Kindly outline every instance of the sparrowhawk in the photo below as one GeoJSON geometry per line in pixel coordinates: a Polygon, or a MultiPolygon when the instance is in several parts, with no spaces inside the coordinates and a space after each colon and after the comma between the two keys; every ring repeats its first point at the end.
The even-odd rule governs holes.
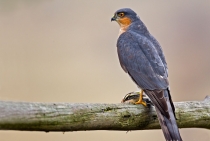
{"type": "Polygon", "coordinates": [[[140,97],[136,104],[142,104],[146,106],[146,102],[142,101],[142,95],[144,91],[149,98],[150,98],[156,109],[157,116],[166,140],[169,141],[182,141],[176,121],[175,114],[175,110],[170,93],[169,87],[168,76],[168,70],[166,61],[161,47],[157,40],[150,34],[147,28],[136,13],[132,10],[128,8],[124,8],[116,11],[110,21],[116,21],[120,26],[120,33],[119,37],[117,41],[117,48],[119,60],[121,66],[124,71],[129,74],[132,79],[137,85],[140,89],[141,87],[140,97]]]}

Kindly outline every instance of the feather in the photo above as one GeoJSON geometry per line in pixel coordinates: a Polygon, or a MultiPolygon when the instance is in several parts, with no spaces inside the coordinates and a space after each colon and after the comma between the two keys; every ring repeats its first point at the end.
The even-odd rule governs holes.
{"type": "Polygon", "coordinates": [[[170,95],[168,79],[168,70],[164,55],[163,56],[162,50],[160,46],[152,36],[150,36],[149,32],[144,34],[135,32],[129,27],[127,31],[121,34],[118,40],[117,45],[118,55],[121,66],[125,72],[129,74],[132,79],[140,88],[144,90],[144,91],[151,100],[155,107],[162,130],[167,141],[182,141],[175,118],[175,109],[170,95]]]}

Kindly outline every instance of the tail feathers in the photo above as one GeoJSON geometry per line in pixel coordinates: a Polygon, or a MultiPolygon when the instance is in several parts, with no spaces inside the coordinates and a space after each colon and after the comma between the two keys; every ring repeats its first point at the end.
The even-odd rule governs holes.
{"type": "Polygon", "coordinates": [[[159,110],[159,109],[156,108],[156,110],[160,124],[165,137],[166,141],[182,141],[176,121],[173,106],[172,108],[171,102],[172,102],[170,98],[170,94],[168,90],[164,90],[164,96],[167,104],[168,110],[168,111],[170,118],[168,118],[162,114],[159,110]]]}
{"type": "Polygon", "coordinates": [[[161,113],[157,108],[156,111],[158,116],[159,122],[161,126],[163,133],[165,137],[166,141],[182,141],[182,139],[180,135],[178,127],[176,123],[175,118],[173,113],[171,114],[170,115],[170,119],[169,119],[161,114],[161,113]]]}
{"type": "Polygon", "coordinates": [[[170,93],[170,90],[168,88],[167,91],[169,99],[173,113],[174,113],[175,118],[176,120],[175,109],[170,93]]]}
{"type": "Polygon", "coordinates": [[[172,102],[170,94],[170,91],[167,89],[159,91],[157,90],[150,91],[148,90],[144,90],[155,106],[157,115],[159,120],[160,125],[164,134],[166,141],[182,141],[176,121],[175,116],[175,109],[172,102]]]}

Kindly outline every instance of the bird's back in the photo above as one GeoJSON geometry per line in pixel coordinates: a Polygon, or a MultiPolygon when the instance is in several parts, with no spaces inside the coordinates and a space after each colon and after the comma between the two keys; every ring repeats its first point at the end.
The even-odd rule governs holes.
{"type": "Polygon", "coordinates": [[[147,89],[151,90],[158,89],[166,89],[168,86],[168,79],[167,68],[160,57],[158,52],[154,44],[147,37],[142,34],[136,32],[129,29],[125,32],[119,36],[117,44],[119,60],[122,67],[132,78],[139,87],[143,89],[147,89]]]}

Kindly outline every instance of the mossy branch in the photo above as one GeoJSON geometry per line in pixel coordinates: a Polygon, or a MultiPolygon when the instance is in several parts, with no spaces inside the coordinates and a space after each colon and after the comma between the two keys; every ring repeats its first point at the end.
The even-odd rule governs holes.
{"type": "MultiPolygon", "coordinates": [[[[158,120],[153,106],[145,107],[141,105],[121,104],[103,104],[67,103],[38,103],[18,102],[0,101],[0,130],[13,130],[36,131],[63,131],[61,132],[67,131],[102,130],[141,130],[158,129],[160,128],[158,120]]],[[[204,101],[175,102],[177,121],[179,128],[205,128],[210,129],[210,98],[206,97],[204,101]]]]}

